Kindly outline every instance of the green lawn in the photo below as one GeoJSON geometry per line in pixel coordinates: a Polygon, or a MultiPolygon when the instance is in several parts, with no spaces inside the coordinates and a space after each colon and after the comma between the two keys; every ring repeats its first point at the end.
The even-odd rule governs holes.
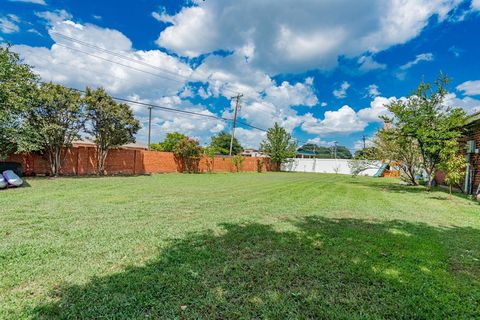
{"type": "Polygon", "coordinates": [[[442,190],[428,193],[421,188],[401,187],[396,180],[321,174],[283,173],[250,174],[179,175],[175,174],[136,177],[35,179],[27,180],[30,187],[0,192],[0,319],[31,318],[121,318],[125,319],[148,318],[158,319],[185,318],[258,318],[281,319],[304,318],[456,318],[480,318],[480,205],[460,197],[449,198],[442,190]]]}

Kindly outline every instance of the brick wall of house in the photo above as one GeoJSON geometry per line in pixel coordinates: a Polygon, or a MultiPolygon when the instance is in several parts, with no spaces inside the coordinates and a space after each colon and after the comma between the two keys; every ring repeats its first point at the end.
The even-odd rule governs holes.
{"type": "MultiPolygon", "coordinates": [[[[464,146],[468,140],[475,140],[476,144],[476,148],[480,148],[480,121],[478,121],[472,125],[468,128],[468,132],[461,140],[461,142],[464,146]]],[[[480,154],[473,154],[472,153],[470,163],[473,169],[474,167],[473,188],[473,192],[477,192],[476,191],[480,183],[480,154]]],[[[441,171],[438,171],[435,178],[438,184],[445,184],[445,173],[441,171]]]]}
{"type": "MultiPolygon", "coordinates": [[[[105,166],[107,173],[112,175],[116,174],[129,175],[137,174],[160,173],[179,172],[181,169],[173,154],[169,152],[162,152],[128,149],[115,149],[110,151],[107,157],[105,166]]],[[[65,175],[90,175],[95,174],[96,162],[95,147],[90,147],[81,146],[64,150],[64,161],[62,167],[61,173],[65,175]]],[[[51,172],[48,163],[42,155],[38,154],[22,154],[10,156],[7,160],[23,163],[22,164],[25,175],[47,175],[51,172]]],[[[230,157],[217,156],[212,161],[203,157],[199,163],[199,172],[205,172],[209,171],[209,163],[212,162],[211,167],[213,172],[234,172],[235,168],[230,157]]],[[[257,161],[264,161],[263,167],[263,171],[267,171],[268,163],[265,158],[245,157],[242,171],[253,172],[257,170],[257,161]]]]}
{"type": "MultiPolygon", "coordinates": [[[[473,191],[475,192],[477,189],[480,183],[480,155],[478,154],[474,154],[471,158],[471,162],[470,160],[471,165],[474,169],[474,180],[473,178],[474,183],[474,187],[473,191]]],[[[480,121],[477,121],[477,122],[472,128],[469,135],[466,136],[467,140],[475,140],[476,142],[476,148],[480,148],[480,121]]]]}

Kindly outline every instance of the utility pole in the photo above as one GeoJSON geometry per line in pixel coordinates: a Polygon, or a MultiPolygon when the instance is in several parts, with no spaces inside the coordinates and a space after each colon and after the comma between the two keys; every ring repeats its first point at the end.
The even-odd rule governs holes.
{"type": "Polygon", "coordinates": [[[232,132],[231,135],[230,147],[229,151],[229,155],[232,156],[232,152],[233,146],[234,137],[236,125],[237,115],[240,108],[240,98],[244,95],[242,94],[237,94],[237,96],[231,98],[236,100],[234,115],[232,132]]]}
{"type": "Polygon", "coordinates": [[[366,149],[366,137],[364,134],[362,138],[363,142],[363,149],[366,149]]]}
{"type": "Polygon", "coordinates": [[[149,114],[148,131],[148,150],[150,150],[151,138],[151,130],[152,114],[152,107],[147,108],[149,109],[149,114]]]}
{"type": "Polygon", "coordinates": [[[334,146],[334,157],[336,161],[337,158],[337,141],[335,141],[333,142],[334,146]]]}

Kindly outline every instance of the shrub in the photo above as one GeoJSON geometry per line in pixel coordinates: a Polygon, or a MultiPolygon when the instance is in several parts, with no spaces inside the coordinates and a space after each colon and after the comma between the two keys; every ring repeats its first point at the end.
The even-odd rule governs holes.
{"type": "Polygon", "coordinates": [[[180,166],[180,171],[189,173],[198,172],[198,164],[200,160],[202,149],[199,145],[198,140],[193,139],[186,137],[179,141],[176,145],[173,151],[176,159],[180,166]]]}
{"type": "Polygon", "coordinates": [[[232,157],[232,162],[235,167],[236,171],[237,172],[238,172],[242,171],[243,165],[243,163],[245,159],[243,156],[239,155],[236,155],[232,157]]]}
{"type": "Polygon", "coordinates": [[[209,173],[213,172],[215,155],[217,154],[217,152],[216,148],[212,146],[209,146],[204,148],[204,154],[206,162],[207,170],[209,173]]]}
{"type": "Polygon", "coordinates": [[[257,164],[256,168],[258,173],[262,173],[264,164],[265,163],[264,160],[257,160],[257,161],[256,165],[257,164]]]}

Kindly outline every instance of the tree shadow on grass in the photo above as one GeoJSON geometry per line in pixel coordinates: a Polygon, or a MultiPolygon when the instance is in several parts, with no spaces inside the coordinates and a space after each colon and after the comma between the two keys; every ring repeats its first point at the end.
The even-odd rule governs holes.
{"type": "Polygon", "coordinates": [[[276,319],[303,318],[474,318],[480,314],[480,230],[468,228],[434,228],[426,225],[401,222],[375,223],[351,219],[329,219],[317,217],[309,217],[300,221],[292,221],[295,231],[277,231],[270,226],[261,224],[223,225],[224,233],[220,235],[210,233],[192,234],[181,240],[175,240],[153,260],[141,267],[131,267],[117,274],[92,279],[86,285],[65,285],[52,292],[51,301],[28,311],[36,318],[104,318],[127,319],[151,318],[160,319],[185,318],[191,319],[206,318],[272,318],[276,319]]]}
{"type": "MultiPolygon", "coordinates": [[[[356,180],[352,180],[350,183],[376,189],[394,193],[429,193],[425,186],[419,185],[417,186],[401,185],[397,179],[394,180],[392,179],[387,182],[377,180],[372,183],[372,181],[356,180]]],[[[437,186],[432,188],[431,192],[439,192],[444,193],[445,197],[436,196],[432,196],[428,198],[439,200],[448,200],[450,195],[448,188],[442,187],[437,186]]],[[[468,195],[463,193],[459,191],[454,191],[451,196],[464,199],[468,199],[468,195]]]]}

